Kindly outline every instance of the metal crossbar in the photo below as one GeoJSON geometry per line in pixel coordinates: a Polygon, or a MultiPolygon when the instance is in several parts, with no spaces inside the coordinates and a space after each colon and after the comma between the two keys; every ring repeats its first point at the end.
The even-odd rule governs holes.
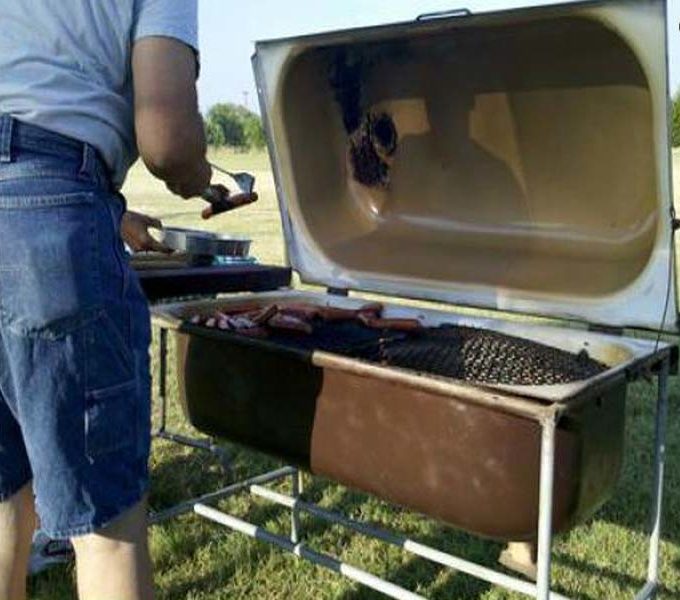
{"type": "MultiPolygon", "coordinates": [[[[365,536],[377,539],[389,544],[400,548],[409,553],[446,567],[526,595],[535,595],[537,586],[527,581],[512,577],[477,564],[451,555],[398,534],[385,531],[366,523],[357,521],[340,514],[326,510],[315,504],[306,502],[297,497],[280,494],[260,485],[252,485],[248,487],[252,494],[293,510],[297,509],[310,514],[318,518],[331,523],[343,526],[365,536]]],[[[552,592],[549,600],[567,600],[564,596],[552,592]]]]}

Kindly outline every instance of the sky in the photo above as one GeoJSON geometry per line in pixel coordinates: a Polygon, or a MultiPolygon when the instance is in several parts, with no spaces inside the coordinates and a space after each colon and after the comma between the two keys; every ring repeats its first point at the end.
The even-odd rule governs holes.
{"type": "MultiPolygon", "coordinates": [[[[469,0],[199,0],[199,23],[202,70],[199,82],[199,100],[203,112],[217,102],[229,101],[247,105],[252,111],[258,108],[250,60],[254,42],[258,40],[411,20],[421,14],[464,6],[474,12],[572,2],[576,0],[469,0]]],[[[667,0],[669,13],[669,34],[671,42],[671,90],[680,89],[680,0],[667,0]]]]}

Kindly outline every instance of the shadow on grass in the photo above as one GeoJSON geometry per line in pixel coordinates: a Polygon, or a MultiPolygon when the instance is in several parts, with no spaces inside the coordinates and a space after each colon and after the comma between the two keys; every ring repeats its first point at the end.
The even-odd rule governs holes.
{"type": "MultiPolygon", "coordinates": [[[[229,483],[216,458],[205,452],[175,448],[161,450],[163,458],[154,468],[152,501],[155,509],[162,509],[189,498],[214,491],[229,483]]],[[[451,598],[465,598],[471,600],[482,597],[492,588],[491,584],[414,556],[396,568],[380,574],[384,579],[413,591],[425,589],[432,600],[447,600],[451,598]]],[[[246,564],[256,564],[270,557],[273,548],[263,543],[254,543],[247,552],[229,556],[199,576],[191,573],[164,588],[163,598],[184,598],[188,594],[211,594],[229,585],[229,580],[246,564]]],[[[480,539],[444,526],[439,526],[425,535],[418,531],[412,535],[417,541],[437,549],[494,569],[498,569],[497,558],[502,548],[501,544],[480,539]]],[[[330,492],[331,498],[322,503],[327,509],[349,516],[357,514],[371,500],[368,495],[341,487],[340,493],[332,494],[338,486],[322,478],[307,479],[304,495],[306,500],[319,503],[330,492]]],[[[267,528],[286,537],[289,511],[278,506],[253,499],[244,511],[236,511],[236,515],[253,524],[267,528]]],[[[194,530],[182,543],[181,553],[184,560],[189,560],[204,547],[225,536],[240,535],[218,525],[207,523],[205,527],[188,526],[194,530]]],[[[234,458],[233,469],[239,479],[278,468],[281,464],[260,454],[252,453],[224,444],[234,458]]],[[[323,536],[337,526],[316,518],[308,517],[303,520],[304,535],[312,547],[325,553],[323,536]]],[[[625,585],[637,582],[614,571],[607,572],[561,555],[558,561],[589,575],[603,575],[625,585]]],[[[339,597],[343,600],[378,600],[382,595],[366,588],[357,588],[345,592],[339,597]]],[[[348,548],[352,538],[359,535],[345,529],[334,532],[333,547],[348,548]]],[[[391,531],[390,521],[397,517],[400,509],[394,509],[374,524],[380,528],[391,531]]],[[[172,566],[161,559],[156,566],[162,569],[172,566]]],[[[581,600],[595,600],[582,594],[581,600]]]]}
{"type": "MultiPolygon", "coordinates": [[[[184,598],[188,594],[211,594],[227,586],[229,581],[245,563],[249,565],[264,562],[272,552],[284,552],[260,542],[253,544],[251,549],[236,557],[227,557],[218,565],[204,573],[199,577],[195,577],[190,574],[186,579],[166,587],[163,597],[171,599],[184,598]]],[[[287,537],[289,533],[288,526],[290,513],[286,509],[271,503],[261,503],[253,498],[244,514],[238,513],[239,518],[269,530],[273,533],[287,537]]],[[[366,501],[366,497],[346,490],[340,497],[335,500],[330,508],[336,510],[340,507],[345,511],[357,510],[366,501]]],[[[194,546],[195,551],[217,537],[233,535],[238,536],[229,529],[215,524],[209,524],[194,546]]],[[[306,539],[314,539],[321,535],[332,526],[318,520],[306,520],[303,528],[306,539]]],[[[332,484],[313,481],[306,491],[310,496],[322,495],[332,484]]],[[[248,476],[280,466],[276,464],[269,464],[264,468],[251,470],[243,476],[248,476]]],[[[349,539],[338,542],[342,545],[349,539]]],[[[251,459],[255,457],[247,455],[251,459]]]]}
{"type": "MultiPolygon", "coordinates": [[[[646,578],[642,577],[637,577],[600,565],[594,565],[566,554],[556,553],[554,556],[554,561],[559,564],[567,567],[586,575],[594,578],[607,579],[616,583],[622,588],[627,587],[634,588],[637,592],[647,583],[646,578]]],[[[660,593],[670,598],[675,592],[661,584],[659,588],[660,593]]],[[[588,596],[580,595],[578,600],[590,600],[588,596]]]]}
{"type": "MultiPolygon", "coordinates": [[[[416,593],[422,593],[422,589],[427,589],[427,597],[433,600],[449,600],[453,598],[463,598],[470,600],[480,598],[492,588],[491,584],[418,557],[413,557],[399,567],[381,575],[383,579],[416,593]]],[[[428,536],[418,536],[418,541],[441,550],[493,568],[500,549],[497,545],[490,542],[475,544],[477,550],[471,552],[470,542],[462,535],[443,528],[428,536]]],[[[381,594],[366,588],[358,588],[345,592],[340,598],[344,600],[378,600],[385,597],[381,594]]]]}
{"type": "MultiPolygon", "coordinates": [[[[620,481],[611,500],[598,513],[595,518],[635,531],[647,534],[650,529],[651,507],[654,472],[653,468],[656,398],[657,390],[655,385],[637,383],[631,387],[627,409],[627,422],[625,459],[620,481]]],[[[680,412],[680,388],[677,378],[672,378],[670,388],[669,418],[666,439],[666,461],[664,495],[663,539],[675,543],[680,543],[680,466],[680,421],[673,417],[680,412]]]]}
{"type": "MultiPolygon", "coordinates": [[[[381,575],[387,580],[411,590],[426,586],[429,590],[429,597],[433,600],[456,598],[479,598],[492,587],[483,581],[476,580],[425,560],[415,557],[397,568],[381,575]]],[[[181,598],[190,592],[194,594],[211,594],[227,586],[230,578],[236,574],[245,562],[252,564],[267,560],[273,548],[258,542],[246,553],[241,556],[226,557],[222,563],[196,577],[191,577],[166,587],[164,598],[181,598]]],[[[428,535],[417,535],[418,541],[453,554],[459,554],[478,563],[493,567],[501,548],[499,544],[480,540],[441,526],[428,535]]],[[[265,527],[281,535],[287,536],[288,511],[275,505],[253,502],[241,517],[254,524],[265,527]]],[[[327,509],[346,515],[359,513],[371,499],[364,494],[343,488],[339,494],[333,494],[330,502],[323,502],[327,509]]],[[[304,518],[304,535],[310,546],[322,552],[328,552],[330,548],[324,546],[324,535],[338,526],[315,518],[304,518]]],[[[328,493],[337,489],[333,483],[316,477],[305,489],[305,499],[318,503],[328,493]]],[[[217,536],[232,535],[231,530],[206,528],[191,547],[197,552],[201,544],[207,544],[217,536]]],[[[376,599],[385,597],[364,587],[344,592],[339,598],[346,600],[376,599]]],[[[346,529],[333,532],[333,547],[349,548],[351,539],[358,535],[346,529]]],[[[259,470],[250,469],[248,475],[275,467],[266,460],[259,470]]],[[[244,458],[248,461],[257,460],[252,454],[237,455],[237,463],[244,458]]],[[[175,463],[167,466],[171,474],[179,466],[175,463]]],[[[379,527],[390,529],[385,524],[375,523],[379,527]]],[[[361,568],[361,564],[354,565],[361,568]]]]}
{"type": "Polygon", "coordinates": [[[53,566],[46,571],[33,577],[29,577],[27,586],[28,596],[32,600],[72,600],[75,596],[76,592],[75,581],[73,575],[74,564],[72,562],[66,564],[53,566]]]}

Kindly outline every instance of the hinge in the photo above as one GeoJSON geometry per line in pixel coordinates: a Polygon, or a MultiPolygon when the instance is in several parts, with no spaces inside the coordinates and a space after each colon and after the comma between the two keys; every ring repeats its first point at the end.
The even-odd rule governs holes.
{"type": "Polygon", "coordinates": [[[349,295],[349,290],[344,288],[327,287],[327,293],[331,295],[337,296],[346,297],[349,295]]]}
{"type": "Polygon", "coordinates": [[[673,203],[670,208],[670,213],[671,223],[672,229],[674,232],[680,230],[680,219],[678,219],[676,213],[675,206],[673,203]]]}
{"type": "Polygon", "coordinates": [[[588,331],[596,333],[599,333],[616,336],[623,336],[625,332],[624,327],[617,327],[598,324],[588,324],[588,331]]]}
{"type": "Polygon", "coordinates": [[[416,21],[421,22],[430,21],[438,19],[459,18],[472,16],[472,11],[467,8],[460,8],[458,9],[452,9],[441,11],[422,14],[417,17],[416,21]]]}

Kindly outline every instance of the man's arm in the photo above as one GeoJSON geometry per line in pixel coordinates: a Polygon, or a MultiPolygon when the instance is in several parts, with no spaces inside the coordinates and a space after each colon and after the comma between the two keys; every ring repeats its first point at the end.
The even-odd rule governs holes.
{"type": "Polygon", "coordinates": [[[153,175],[166,182],[169,189],[180,196],[187,198],[201,195],[211,182],[211,169],[206,159],[206,142],[202,119],[198,107],[195,81],[196,63],[193,50],[179,41],[164,37],[146,37],[134,43],[132,59],[135,111],[135,125],[139,151],[142,159],[153,175]]]}

